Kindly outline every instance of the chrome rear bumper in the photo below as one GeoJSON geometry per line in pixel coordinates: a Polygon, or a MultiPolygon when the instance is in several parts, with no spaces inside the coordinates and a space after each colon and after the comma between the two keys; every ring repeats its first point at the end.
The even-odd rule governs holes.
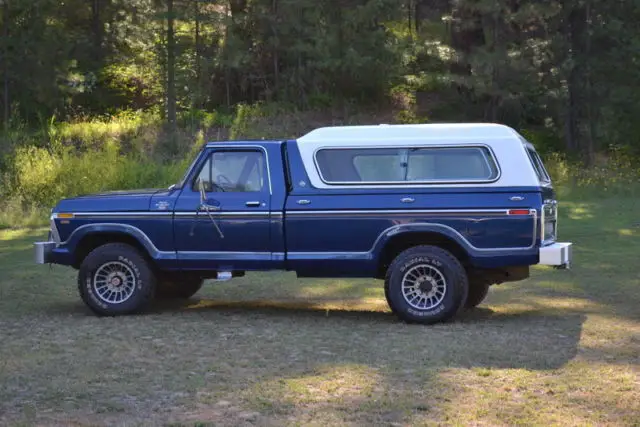
{"type": "Polygon", "coordinates": [[[572,261],[572,243],[565,242],[561,243],[554,243],[547,246],[544,246],[539,249],[539,264],[544,265],[550,265],[558,268],[569,269],[572,261]]]}
{"type": "Polygon", "coordinates": [[[45,242],[34,242],[34,255],[36,264],[45,264],[50,263],[52,251],[56,247],[56,243],[52,241],[45,242]]]}

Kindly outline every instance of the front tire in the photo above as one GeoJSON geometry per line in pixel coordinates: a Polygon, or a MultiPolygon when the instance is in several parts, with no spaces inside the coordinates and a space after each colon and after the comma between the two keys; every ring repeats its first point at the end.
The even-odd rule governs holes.
{"type": "Polygon", "coordinates": [[[146,310],[151,302],[155,293],[156,285],[156,279],[148,262],[137,249],[129,245],[120,243],[110,243],[95,248],[83,261],[78,272],[78,286],[80,295],[84,303],[96,314],[102,316],[113,316],[139,313],[146,310]]]}
{"type": "Polygon", "coordinates": [[[389,305],[394,314],[407,323],[431,324],[447,321],[456,316],[464,306],[468,292],[468,280],[466,272],[459,260],[448,251],[439,247],[423,245],[410,248],[404,251],[397,256],[388,268],[385,280],[385,294],[389,305]]]}

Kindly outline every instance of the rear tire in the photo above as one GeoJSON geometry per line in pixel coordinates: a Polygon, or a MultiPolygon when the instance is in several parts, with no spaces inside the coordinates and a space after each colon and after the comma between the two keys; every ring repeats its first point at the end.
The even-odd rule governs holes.
{"type": "Polygon", "coordinates": [[[408,323],[431,324],[450,320],[458,314],[464,306],[468,292],[468,280],[466,272],[459,260],[448,251],[436,246],[423,245],[410,248],[399,254],[390,265],[387,271],[385,281],[385,294],[391,310],[402,320],[408,323]]]}
{"type": "Polygon", "coordinates": [[[184,277],[186,278],[159,279],[156,295],[157,299],[186,299],[190,298],[200,290],[203,285],[204,279],[184,277]]]}
{"type": "Polygon", "coordinates": [[[469,291],[465,306],[466,309],[471,309],[476,307],[484,301],[488,294],[490,286],[490,284],[481,282],[477,283],[472,282],[469,287],[469,291]]]}
{"type": "Polygon", "coordinates": [[[79,269],[78,278],[78,288],[82,301],[96,314],[102,316],[113,316],[139,313],[145,311],[152,301],[156,287],[156,279],[148,262],[137,249],[129,245],[121,243],[109,243],[94,249],[83,261],[79,269]]]}

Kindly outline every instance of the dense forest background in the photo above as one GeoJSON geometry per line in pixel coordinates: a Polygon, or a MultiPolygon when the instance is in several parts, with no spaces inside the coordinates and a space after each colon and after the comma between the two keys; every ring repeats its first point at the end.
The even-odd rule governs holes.
{"type": "Polygon", "coordinates": [[[545,156],[555,177],[575,186],[586,182],[601,190],[640,180],[634,162],[640,155],[640,0],[63,0],[0,0],[0,155],[2,224],[8,225],[43,218],[42,212],[61,197],[92,191],[148,185],[167,185],[180,176],[187,161],[205,139],[294,137],[317,126],[346,123],[488,121],[510,124],[526,135],[545,156]]]}

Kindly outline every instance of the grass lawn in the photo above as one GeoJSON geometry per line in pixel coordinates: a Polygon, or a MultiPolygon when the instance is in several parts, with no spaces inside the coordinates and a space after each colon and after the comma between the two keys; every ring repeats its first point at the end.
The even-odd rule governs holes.
{"type": "Polygon", "coordinates": [[[568,272],[535,267],[530,280],[494,287],[485,303],[452,323],[428,327],[402,324],[387,310],[380,281],[300,280],[289,274],[254,274],[219,285],[213,282],[187,303],[157,303],[149,315],[121,318],[96,318],[80,303],[75,284],[75,272],[65,268],[33,265],[31,242],[46,235],[46,230],[0,232],[0,425],[319,425],[640,425],[640,200],[614,199],[599,203],[561,203],[560,239],[575,242],[575,266],[568,272]]]}

